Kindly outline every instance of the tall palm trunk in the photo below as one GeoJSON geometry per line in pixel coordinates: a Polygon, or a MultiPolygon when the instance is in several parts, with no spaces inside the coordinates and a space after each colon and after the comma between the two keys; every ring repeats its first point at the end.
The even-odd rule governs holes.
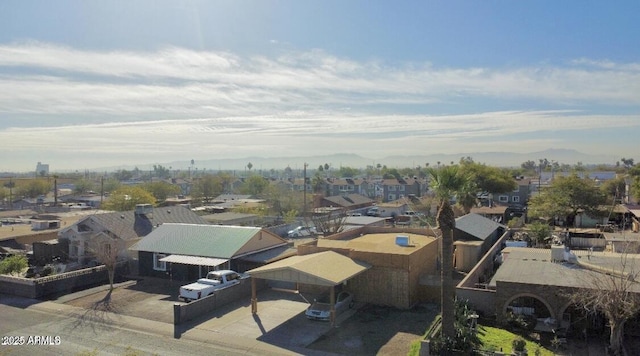
{"type": "Polygon", "coordinates": [[[439,228],[442,234],[441,249],[442,262],[441,263],[441,305],[442,327],[442,336],[451,339],[455,338],[455,329],[454,325],[455,317],[455,291],[452,278],[453,268],[453,232],[455,228],[455,218],[454,213],[447,199],[443,199],[438,210],[437,220],[439,228]]]}

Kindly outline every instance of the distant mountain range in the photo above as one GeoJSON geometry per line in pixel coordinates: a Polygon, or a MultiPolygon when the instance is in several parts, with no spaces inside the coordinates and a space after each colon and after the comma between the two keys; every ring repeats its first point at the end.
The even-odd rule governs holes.
{"type": "MultiPolygon", "coordinates": [[[[308,169],[315,170],[321,165],[329,164],[333,170],[343,166],[358,168],[365,168],[369,166],[385,165],[390,168],[423,167],[428,163],[432,166],[437,166],[438,161],[442,164],[458,163],[461,157],[470,157],[476,162],[499,167],[519,167],[524,162],[531,160],[537,163],[539,159],[546,159],[564,164],[573,165],[581,161],[584,165],[597,164],[613,164],[622,158],[604,155],[592,155],[569,149],[549,149],[541,151],[526,153],[500,152],[467,153],[449,154],[434,154],[403,156],[390,156],[378,159],[364,157],[354,154],[336,154],[317,156],[274,157],[251,157],[227,159],[222,158],[194,161],[193,170],[228,170],[243,171],[248,170],[247,165],[251,163],[253,171],[271,170],[272,169],[281,170],[287,167],[297,171],[302,170],[306,162],[308,169]]],[[[166,168],[170,167],[174,170],[188,170],[190,166],[190,161],[172,161],[174,162],[158,163],[166,168]]],[[[114,171],[118,169],[125,169],[130,170],[136,167],[143,170],[152,169],[153,164],[139,164],[132,166],[95,168],[99,171],[114,171]]]]}

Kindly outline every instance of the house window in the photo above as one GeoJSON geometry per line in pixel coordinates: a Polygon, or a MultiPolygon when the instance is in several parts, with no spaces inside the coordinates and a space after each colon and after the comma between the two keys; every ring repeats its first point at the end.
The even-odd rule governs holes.
{"type": "Polygon", "coordinates": [[[513,196],[512,198],[512,202],[518,203],[520,200],[519,198],[521,197],[517,196],[513,196]]]}
{"type": "Polygon", "coordinates": [[[154,253],[153,256],[153,260],[154,264],[153,269],[157,271],[166,271],[166,262],[159,260],[167,256],[166,254],[154,253]]]}
{"type": "Polygon", "coordinates": [[[508,202],[509,200],[509,196],[504,195],[500,195],[498,199],[499,202],[508,202]]]}
{"type": "Polygon", "coordinates": [[[399,191],[405,191],[405,186],[403,185],[399,187],[399,191]]]}
{"type": "Polygon", "coordinates": [[[388,196],[388,200],[391,201],[395,200],[396,199],[396,195],[394,194],[389,194],[388,196]]]}
{"type": "Polygon", "coordinates": [[[389,191],[395,191],[396,190],[396,186],[392,186],[394,185],[390,186],[389,187],[389,191]]]}

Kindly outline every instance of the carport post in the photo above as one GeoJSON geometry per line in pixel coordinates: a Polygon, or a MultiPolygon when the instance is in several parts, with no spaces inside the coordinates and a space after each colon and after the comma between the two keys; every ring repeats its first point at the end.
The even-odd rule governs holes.
{"type": "Polygon", "coordinates": [[[252,314],[257,314],[257,296],[256,285],[256,281],[255,277],[251,277],[251,306],[252,314]]]}
{"type": "Polygon", "coordinates": [[[330,287],[330,301],[331,305],[330,310],[330,317],[331,327],[335,326],[336,313],[335,312],[335,286],[330,287]]]}

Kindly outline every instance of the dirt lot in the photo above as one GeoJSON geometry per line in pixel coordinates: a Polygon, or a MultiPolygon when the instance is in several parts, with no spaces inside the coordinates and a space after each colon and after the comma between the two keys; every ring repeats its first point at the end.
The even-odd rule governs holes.
{"type": "Polygon", "coordinates": [[[411,310],[400,310],[392,308],[367,305],[363,307],[350,318],[309,346],[310,349],[350,355],[406,355],[410,348],[411,342],[420,338],[438,313],[438,305],[429,304],[418,306],[411,310]]]}
{"type": "MultiPolygon", "coordinates": [[[[404,355],[409,351],[411,342],[417,339],[422,335],[437,313],[437,305],[423,305],[407,311],[399,310],[393,308],[365,305],[358,308],[357,312],[311,344],[306,347],[313,350],[337,354],[362,355],[404,355]]],[[[126,283],[116,289],[110,294],[106,291],[86,295],[64,302],[67,304],[84,308],[91,311],[106,311],[164,322],[172,323],[173,314],[172,305],[178,301],[177,294],[180,282],[152,279],[126,283]]]]}

